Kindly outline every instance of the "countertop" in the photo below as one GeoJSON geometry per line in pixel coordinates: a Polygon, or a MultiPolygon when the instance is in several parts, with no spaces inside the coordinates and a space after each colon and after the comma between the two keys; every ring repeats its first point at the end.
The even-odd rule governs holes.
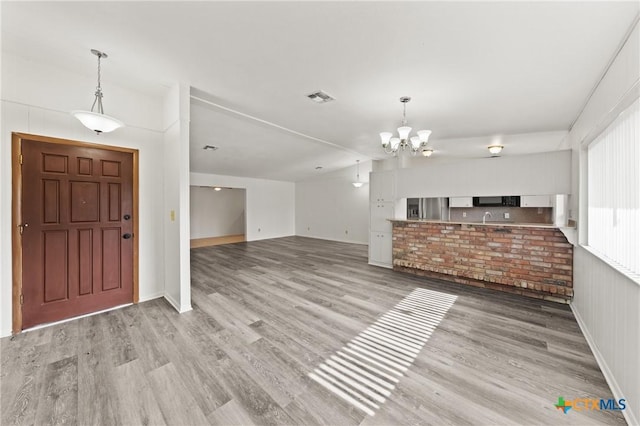
{"type": "Polygon", "coordinates": [[[388,219],[389,221],[394,222],[424,223],[434,223],[449,224],[460,225],[483,226],[516,227],[539,228],[551,229],[562,228],[554,224],[534,223],[520,223],[498,222],[493,222],[489,221],[483,224],[482,222],[472,222],[450,221],[438,220],[416,219],[388,219]]]}

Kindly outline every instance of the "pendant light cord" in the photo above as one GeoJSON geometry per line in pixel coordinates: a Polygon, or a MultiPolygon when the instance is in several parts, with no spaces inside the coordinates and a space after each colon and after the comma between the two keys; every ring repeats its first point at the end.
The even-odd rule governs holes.
{"type": "Polygon", "coordinates": [[[98,113],[104,114],[103,104],[102,103],[102,99],[103,95],[101,89],[101,60],[102,54],[98,52],[97,56],[98,60],[97,73],[98,78],[94,101],[91,108],[92,113],[97,104],[98,113]]]}

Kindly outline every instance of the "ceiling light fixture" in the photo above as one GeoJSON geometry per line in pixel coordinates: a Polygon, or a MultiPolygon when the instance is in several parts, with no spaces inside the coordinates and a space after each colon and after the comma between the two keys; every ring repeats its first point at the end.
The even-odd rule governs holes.
{"type": "Polygon", "coordinates": [[[359,174],[359,161],[361,160],[356,160],[357,162],[357,178],[355,182],[352,182],[352,184],[355,188],[359,188],[363,186],[364,183],[360,181],[359,174]]]}
{"type": "Polygon", "coordinates": [[[494,156],[496,156],[503,150],[504,146],[500,145],[492,145],[487,147],[490,153],[494,156]]]}
{"type": "Polygon", "coordinates": [[[406,113],[406,105],[411,99],[412,97],[404,96],[400,98],[400,102],[403,103],[403,114],[402,125],[397,129],[399,137],[393,137],[393,134],[389,132],[382,132],[380,135],[382,146],[386,153],[396,155],[400,149],[403,151],[410,147],[411,155],[416,155],[419,151],[421,147],[426,146],[432,130],[421,130],[417,131],[417,136],[409,137],[412,128],[407,126],[406,113]]]}
{"type": "Polygon", "coordinates": [[[214,191],[220,191],[223,189],[220,187],[214,187],[214,189],[213,187],[214,191]]]}
{"type": "Polygon", "coordinates": [[[421,153],[424,157],[430,157],[434,152],[435,151],[431,148],[428,148],[424,147],[421,153]]]}
{"type": "Polygon", "coordinates": [[[70,113],[81,122],[86,127],[96,132],[97,134],[110,132],[124,126],[124,123],[119,120],[109,116],[105,115],[102,102],[103,95],[101,87],[101,59],[109,56],[105,53],[91,48],[91,53],[97,56],[98,60],[98,66],[97,70],[98,80],[93,104],[90,111],[75,110],[70,113]]]}

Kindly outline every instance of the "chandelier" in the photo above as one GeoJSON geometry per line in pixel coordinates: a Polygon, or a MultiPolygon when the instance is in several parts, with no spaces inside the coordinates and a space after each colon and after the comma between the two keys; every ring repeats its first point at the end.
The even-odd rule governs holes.
{"type": "Polygon", "coordinates": [[[433,150],[426,148],[427,143],[432,130],[420,130],[416,132],[417,136],[409,137],[412,128],[407,126],[406,113],[406,105],[411,99],[411,97],[405,96],[400,98],[400,102],[403,103],[403,114],[402,125],[397,129],[398,133],[398,137],[393,137],[393,134],[389,132],[384,132],[380,133],[381,142],[384,150],[387,154],[397,155],[398,151],[404,151],[409,149],[412,155],[416,155],[422,147],[427,154],[422,154],[429,157],[433,150]]]}
{"type": "Polygon", "coordinates": [[[97,72],[98,78],[94,101],[90,111],[75,110],[70,113],[81,122],[86,127],[96,132],[97,134],[110,132],[125,125],[119,120],[109,116],[105,115],[102,102],[103,95],[101,87],[101,83],[100,79],[101,75],[101,59],[108,57],[106,53],[93,49],[91,49],[91,53],[98,57],[98,65],[97,72]]]}

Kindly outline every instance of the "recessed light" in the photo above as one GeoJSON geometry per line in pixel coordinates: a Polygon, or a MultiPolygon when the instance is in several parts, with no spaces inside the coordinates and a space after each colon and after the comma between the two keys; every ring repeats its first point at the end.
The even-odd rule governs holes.
{"type": "Polygon", "coordinates": [[[220,191],[223,189],[220,187],[214,187],[214,190],[216,191],[220,191]]]}
{"type": "Polygon", "coordinates": [[[210,150],[214,151],[220,148],[218,148],[218,147],[210,145],[206,145],[202,148],[205,150],[210,150]]]}
{"type": "Polygon", "coordinates": [[[309,99],[317,103],[324,103],[329,102],[335,100],[332,96],[321,90],[307,95],[309,99]]]}

